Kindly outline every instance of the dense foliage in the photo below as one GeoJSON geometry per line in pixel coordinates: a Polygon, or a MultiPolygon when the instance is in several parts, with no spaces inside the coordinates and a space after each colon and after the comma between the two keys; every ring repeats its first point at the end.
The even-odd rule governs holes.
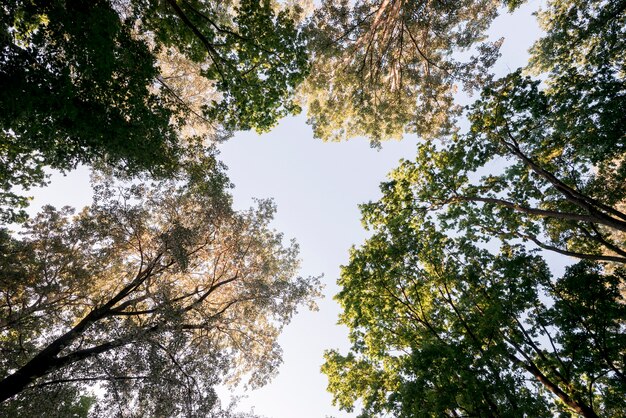
{"type": "Polygon", "coordinates": [[[63,400],[67,393],[78,393],[85,399],[98,399],[92,413],[105,416],[218,416],[220,408],[213,386],[239,380],[242,376],[253,386],[262,385],[274,374],[282,356],[275,338],[300,304],[311,302],[317,291],[316,279],[297,278],[297,245],[284,245],[282,236],[267,227],[275,209],[270,201],[260,201],[257,208],[242,213],[234,212],[218,181],[183,188],[167,182],[153,186],[112,187],[104,183],[97,186],[94,204],[76,215],[68,207],[58,211],[49,206],[25,225],[21,238],[2,230],[0,269],[0,351],[0,399],[9,401],[2,404],[2,415],[19,412],[18,416],[32,416],[43,407],[45,417],[60,413],[58,409],[69,406],[63,400]],[[44,396],[49,398],[44,406],[36,400],[44,396]]]}
{"type": "Polygon", "coordinates": [[[514,8],[517,2],[504,2],[497,0],[432,1],[370,0],[352,2],[328,0],[316,9],[308,27],[312,60],[312,71],[304,86],[309,118],[316,136],[326,140],[338,140],[364,135],[374,143],[391,138],[401,138],[404,133],[415,133],[427,137],[449,131],[460,109],[454,104],[453,95],[459,84],[471,92],[489,79],[488,70],[498,56],[499,42],[482,44],[475,48],[475,44],[483,39],[485,31],[497,15],[499,6],[504,3],[514,8]],[[453,55],[473,50],[472,58],[460,60],[453,55]]]}
{"type": "Polygon", "coordinates": [[[363,207],[364,220],[374,234],[362,247],[353,251],[350,263],[343,269],[338,298],[344,309],[341,321],[350,327],[353,346],[348,355],[330,351],[324,368],[337,404],[351,410],[359,399],[364,405],[362,416],[533,416],[622,416],[625,406],[626,301],[624,297],[626,250],[625,233],[624,150],[626,134],[625,2],[555,1],[540,15],[547,35],[535,44],[530,70],[547,73],[543,85],[518,71],[487,85],[481,98],[469,108],[470,131],[420,143],[415,161],[403,161],[382,186],[383,199],[363,207]],[[542,255],[526,248],[524,243],[582,260],[567,268],[562,278],[553,278],[542,255]]]}
{"type": "Polygon", "coordinates": [[[330,378],[329,388],[341,408],[352,411],[358,399],[363,406],[362,417],[391,416],[403,417],[478,416],[554,416],[574,414],[589,417],[622,415],[626,390],[623,353],[626,348],[623,326],[626,304],[622,293],[626,273],[620,268],[610,275],[591,262],[582,262],[567,269],[563,277],[554,282],[543,259],[516,246],[503,246],[496,254],[472,244],[466,237],[450,238],[435,229],[432,224],[390,213],[369,219],[377,231],[362,248],[353,251],[350,264],[343,269],[338,298],[344,310],[340,320],[350,327],[353,346],[348,356],[332,351],[328,352],[323,370],[330,378]]]}
{"type": "Polygon", "coordinates": [[[269,227],[275,208],[269,200],[246,212],[233,211],[226,180],[212,145],[237,129],[267,131],[281,118],[305,106],[315,135],[325,141],[365,136],[374,144],[411,133],[421,136],[414,161],[402,161],[381,186],[382,199],[362,206],[363,221],[372,234],[342,269],[338,299],[343,308],[340,321],[350,328],[351,348],[347,354],[328,350],[323,368],[336,404],[346,411],[362,408],[360,417],[623,416],[626,409],[626,191],[626,0],[550,0],[538,16],[545,33],[532,48],[529,65],[495,81],[488,70],[498,57],[500,42],[482,43],[489,25],[505,7],[513,11],[522,0],[323,0],[306,20],[299,2],[171,0],[7,0],[0,5],[0,223],[22,222],[20,233],[0,227],[0,416],[160,416],[241,417],[219,403],[216,386],[243,381],[256,388],[274,375],[281,358],[277,336],[299,306],[312,303],[320,288],[316,278],[297,278],[297,246],[269,227]],[[79,212],[49,207],[27,221],[25,189],[45,184],[47,168],[68,172],[81,163],[95,168],[95,203],[79,212]],[[483,92],[464,114],[453,100],[457,89],[483,92]],[[561,272],[550,265],[555,253],[570,257],[571,264],[561,272]],[[470,128],[462,133],[455,124],[462,114],[470,128]]]}
{"type": "MultiPolygon", "coordinates": [[[[287,11],[276,12],[267,1],[214,2],[165,0],[161,1],[34,1],[10,0],[0,6],[0,154],[0,203],[9,207],[0,213],[5,221],[23,218],[24,198],[11,190],[14,185],[25,189],[45,182],[45,166],[67,171],[79,164],[105,164],[127,174],[145,172],[168,177],[178,165],[188,144],[179,131],[191,120],[201,120],[215,128],[269,130],[280,117],[298,110],[292,99],[294,89],[307,73],[308,66],[302,38],[287,11]],[[205,96],[201,103],[193,103],[191,95],[205,96]],[[189,83],[199,87],[189,92],[189,83]]],[[[221,135],[213,129],[208,131],[210,139],[221,135]]]]}

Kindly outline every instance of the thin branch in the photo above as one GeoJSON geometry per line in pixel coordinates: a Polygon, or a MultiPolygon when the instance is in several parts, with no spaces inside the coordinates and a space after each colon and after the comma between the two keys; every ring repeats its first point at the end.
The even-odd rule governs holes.
{"type": "Polygon", "coordinates": [[[456,195],[448,201],[450,201],[481,202],[486,203],[490,203],[513,209],[516,211],[532,215],[550,218],[579,221],[592,222],[609,225],[605,220],[596,218],[592,215],[579,214],[568,212],[561,212],[541,209],[524,206],[507,200],[496,198],[473,196],[456,195]]]}
{"type": "Polygon", "coordinates": [[[600,255],[576,252],[562,249],[558,248],[558,247],[541,242],[535,235],[531,234],[518,233],[517,235],[522,238],[525,238],[531,241],[541,248],[558,253],[564,255],[573,257],[581,259],[599,261],[605,261],[621,263],[626,263],[626,258],[622,257],[606,255],[600,255]]]}
{"type": "Polygon", "coordinates": [[[232,67],[232,64],[219,53],[212,44],[193,23],[184,12],[177,3],[176,0],[167,0],[176,13],[187,27],[191,30],[205,47],[205,48],[211,57],[222,80],[225,84],[229,82],[226,78],[224,73],[218,61],[221,61],[232,67]]]}
{"type": "Polygon", "coordinates": [[[605,224],[621,231],[626,231],[626,214],[604,204],[580,192],[569,186],[560,180],[552,173],[540,166],[522,152],[516,139],[512,134],[507,120],[505,118],[505,126],[507,135],[512,142],[508,142],[500,137],[500,142],[519,158],[537,174],[545,179],[564,195],[567,200],[584,209],[598,218],[603,218],[605,224]],[[617,219],[607,215],[599,210],[600,209],[621,219],[617,219]]]}
{"type": "Polygon", "coordinates": [[[38,387],[38,388],[57,384],[79,382],[99,381],[106,380],[135,380],[146,379],[150,376],[98,376],[94,377],[73,378],[63,379],[59,379],[43,382],[30,387],[31,388],[38,387]]]}

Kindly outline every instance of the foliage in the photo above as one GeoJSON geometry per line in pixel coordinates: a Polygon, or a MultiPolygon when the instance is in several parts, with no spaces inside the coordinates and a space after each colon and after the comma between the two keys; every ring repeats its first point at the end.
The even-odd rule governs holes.
{"type": "Polygon", "coordinates": [[[547,9],[539,13],[539,20],[547,34],[532,47],[529,67],[534,73],[548,72],[548,91],[555,104],[550,110],[554,113],[556,126],[564,134],[558,139],[557,146],[563,146],[567,136],[572,136],[570,146],[596,163],[620,157],[626,149],[624,143],[624,126],[626,122],[624,80],[626,68],[626,1],[620,0],[607,2],[598,0],[552,0],[547,9]]]}
{"type": "Polygon", "coordinates": [[[41,417],[60,418],[87,418],[94,415],[96,399],[94,396],[84,395],[80,394],[77,388],[67,385],[55,385],[40,388],[37,392],[30,392],[28,397],[23,397],[17,398],[7,404],[3,405],[0,409],[5,416],[19,418],[41,417]]]}
{"type": "Polygon", "coordinates": [[[362,417],[385,416],[409,417],[434,416],[549,416],[576,414],[589,417],[621,415],[626,389],[623,352],[626,347],[623,324],[626,313],[626,302],[621,293],[626,273],[621,267],[613,274],[604,274],[602,268],[589,262],[582,262],[569,268],[562,278],[553,282],[543,259],[516,246],[503,245],[497,255],[479,248],[465,237],[449,238],[436,229],[430,221],[417,219],[395,208],[374,213],[374,205],[363,209],[375,233],[361,248],[352,252],[350,263],[342,271],[342,290],[337,297],[343,308],[341,322],[351,327],[352,348],[346,356],[334,351],[327,352],[323,371],[329,376],[329,388],[340,408],[351,410],[358,399],[363,407],[362,417]]]}
{"type": "MultiPolygon", "coordinates": [[[[269,201],[258,201],[258,207],[242,213],[232,211],[229,196],[223,192],[223,179],[214,178],[212,182],[194,183],[184,187],[168,181],[153,186],[112,187],[107,180],[97,185],[94,203],[74,217],[72,209],[46,207],[39,215],[25,224],[21,238],[4,230],[1,236],[1,259],[0,348],[2,352],[0,389],[3,414],[20,409],[23,416],[32,416],[40,406],[35,401],[49,393],[75,393],[80,396],[97,396],[91,413],[103,416],[221,416],[228,411],[220,409],[214,386],[244,379],[252,386],[263,385],[275,374],[282,355],[275,339],[301,303],[311,303],[318,291],[317,278],[295,278],[298,266],[296,243],[283,244],[283,236],[268,228],[275,206],[269,201]]],[[[59,403],[51,402],[47,417],[59,403]]]]}
{"type": "Polygon", "coordinates": [[[216,89],[222,96],[221,100],[216,100],[204,109],[207,117],[217,119],[230,129],[256,129],[261,132],[269,130],[283,116],[300,111],[291,98],[295,88],[307,74],[308,64],[303,37],[299,34],[288,8],[276,13],[269,0],[254,0],[211,2],[186,0],[179,3],[175,0],[160,2],[133,1],[133,17],[141,21],[142,29],[154,34],[154,41],[159,45],[176,48],[193,62],[211,64],[202,70],[202,75],[215,82],[216,89]]]}
{"type": "Polygon", "coordinates": [[[348,355],[328,351],[324,372],[329,375],[329,389],[342,409],[352,409],[357,401],[364,403],[363,416],[548,416],[622,416],[626,385],[624,365],[626,305],[624,298],[626,250],[626,223],[624,181],[625,98],[624,81],[624,2],[554,0],[541,15],[547,34],[534,46],[530,69],[547,74],[543,83],[516,72],[487,85],[481,98],[469,108],[470,131],[419,144],[415,161],[403,161],[382,186],[383,198],[362,207],[364,221],[374,234],[361,248],[353,251],[349,265],[343,268],[338,298],[345,311],[340,320],[351,328],[352,347],[348,355]],[[542,256],[523,248],[528,244],[579,259],[561,278],[553,279],[542,256]]]}
{"type": "MultiPolygon", "coordinates": [[[[298,110],[291,97],[295,87],[306,74],[308,66],[303,41],[287,11],[276,13],[268,1],[212,2],[170,0],[157,2],[134,0],[123,2],[102,0],[92,1],[34,1],[10,0],[0,8],[0,140],[0,204],[9,207],[1,212],[4,221],[18,220],[24,216],[19,210],[27,200],[10,189],[15,185],[25,189],[45,184],[45,166],[67,171],[79,164],[106,164],[129,174],[146,172],[165,177],[175,169],[188,142],[179,133],[190,119],[231,129],[268,130],[284,115],[298,110]],[[190,102],[188,92],[175,77],[184,77],[203,90],[193,92],[212,98],[198,105],[190,102]],[[176,68],[186,68],[183,73],[172,71],[172,62],[177,62],[176,68]]],[[[220,133],[208,132],[214,137],[220,133]]]]}
{"type": "Polygon", "coordinates": [[[30,2],[12,1],[2,6],[2,58],[0,70],[0,98],[2,177],[3,192],[7,193],[14,184],[27,188],[44,183],[43,165],[67,170],[79,163],[87,163],[97,158],[108,159],[111,163],[124,166],[130,171],[153,166],[155,171],[173,164],[176,157],[176,137],[169,124],[170,113],[159,97],[149,92],[149,86],[157,75],[153,58],[146,44],[133,39],[131,29],[106,2],[30,2]]]}
{"type": "MultiPolygon", "coordinates": [[[[455,135],[442,145],[431,143],[420,143],[415,161],[405,161],[391,174],[392,180],[383,186],[386,193],[406,203],[406,209],[419,218],[431,213],[438,218],[444,228],[464,234],[474,240],[488,241],[494,236],[506,241],[523,239],[544,248],[567,255],[590,260],[624,262],[626,254],[623,232],[626,228],[626,215],[620,210],[625,199],[623,187],[624,176],[623,157],[613,147],[602,155],[597,147],[577,147],[576,141],[585,142],[586,130],[565,132],[559,119],[560,103],[548,92],[539,91],[538,83],[523,77],[517,72],[493,84],[473,107],[471,132],[465,135],[455,135]]],[[[585,115],[577,115],[572,108],[568,117],[585,121],[585,115]]],[[[623,133],[606,139],[618,143],[623,141],[623,133]]]]}
{"type": "MultiPolygon", "coordinates": [[[[436,1],[366,0],[353,3],[344,1],[326,1],[316,10],[308,28],[312,58],[312,71],[304,86],[304,94],[315,135],[325,140],[339,140],[357,136],[365,136],[375,143],[389,138],[399,138],[406,132],[416,133],[425,137],[433,136],[449,130],[459,109],[452,101],[457,82],[470,92],[489,79],[487,71],[497,57],[500,42],[478,46],[476,55],[462,62],[453,58],[453,54],[468,50],[483,38],[484,31],[496,16],[501,0],[469,0],[454,2],[436,1]]],[[[505,2],[513,8],[516,4],[505,2]]]]}
{"type": "MultiPolygon", "coordinates": [[[[463,233],[471,239],[489,241],[493,236],[508,241],[522,238],[543,248],[579,258],[623,263],[626,259],[624,236],[626,216],[623,212],[625,172],[624,157],[626,114],[623,66],[615,57],[624,56],[624,43],[615,42],[615,49],[600,58],[588,55],[589,61],[577,59],[576,65],[554,64],[547,80],[547,88],[541,90],[539,82],[523,76],[519,70],[487,86],[482,96],[470,109],[471,130],[466,134],[447,137],[439,144],[429,142],[420,144],[415,162],[404,161],[391,175],[392,181],[384,186],[385,192],[407,202],[407,208],[418,218],[431,213],[439,219],[443,228],[463,233]],[[584,77],[573,76],[573,70],[584,77]]],[[[603,16],[614,4],[603,3],[588,14],[603,16]]],[[[554,35],[555,29],[537,43],[535,61],[543,59],[539,47],[554,35]]],[[[599,37],[600,30],[594,26],[595,33],[578,27],[584,33],[592,33],[583,43],[599,37]]],[[[608,39],[615,30],[610,20],[606,29],[608,39]]]]}

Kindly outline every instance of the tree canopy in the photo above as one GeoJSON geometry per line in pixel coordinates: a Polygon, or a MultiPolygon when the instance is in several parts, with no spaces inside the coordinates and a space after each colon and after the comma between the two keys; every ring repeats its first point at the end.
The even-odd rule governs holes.
{"type": "MultiPolygon", "coordinates": [[[[560,16],[562,3],[556,2],[550,12],[543,13],[553,26],[546,26],[547,34],[534,47],[531,68],[537,69],[540,61],[548,72],[547,87],[517,71],[488,85],[469,111],[470,129],[468,133],[444,138],[443,144],[423,143],[418,146],[418,154],[414,162],[403,162],[393,174],[393,188],[403,189],[402,193],[413,196],[416,214],[439,211],[438,216],[447,228],[457,228],[475,239],[487,239],[495,235],[503,239],[522,238],[542,247],[576,257],[600,261],[624,262],[624,232],[626,216],[623,212],[624,195],[624,158],[626,131],[626,91],[624,87],[624,42],[615,38],[615,19],[608,19],[602,24],[594,20],[578,23],[579,38],[562,40],[570,50],[576,50],[574,43],[588,45],[613,40],[606,54],[559,60],[549,65],[550,55],[557,47],[543,47],[562,30],[560,16]]],[[[602,16],[615,12],[614,5],[597,2],[586,14],[602,16]]]]}
{"type": "Polygon", "coordinates": [[[623,352],[626,347],[623,328],[626,305],[623,296],[624,271],[622,267],[607,275],[600,266],[586,261],[570,267],[562,278],[554,282],[543,258],[518,246],[503,246],[496,254],[478,247],[465,237],[451,238],[436,230],[432,223],[389,212],[369,219],[376,232],[362,248],[353,251],[350,262],[343,270],[338,297],[343,309],[340,321],[350,327],[352,347],[347,356],[330,350],[322,369],[329,377],[329,389],[340,407],[352,411],[358,399],[363,408],[360,417],[519,416],[619,416],[623,411],[623,400],[626,393],[623,352]]]}
{"type": "MultiPolygon", "coordinates": [[[[11,190],[14,185],[25,189],[45,182],[45,166],[67,171],[79,164],[102,164],[115,167],[127,174],[146,172],[161,176],[170,175],[176,168],[188,141],[179,133],[189,120],[203,120],[214,128],[269,130],[280,117],[298,110],[292,99],[295,87],[306,75],[308,67],[303,40],[287,10],[276,12],[269,1],[214,2],[165,0],[156,2],[134,1],[32,1],[11,0],[0,7],[0,124],[0,171],[1,203],[10,207],[4,210],[4,220],[16,220],[20,214],[14,207],[24,206],[26,200],[11,190]],[[184,87],[192,82],[202,90],[193,93],[207,96],[199,103],[190,103],[184,87]]],[[[209,137],[216,137],[220,133],[209,131],[209,137]]]]}
{"type": "Polygon", "coordinates": [[[381,188],[382,200],[362,206],[364,221],[374,234],[361,248],[353,250],[350,263],[343,268],[338,299],[345,310],[340,319],[351,328],[352,347],[348,354],[329,351],[323,370],[329,377],[329,388],[339,406],[350,411],[358,400],[363,403],[362,416],[567,416],[619,416],[623,414],[625,393],[624,278],[626,214],[624,210],[625,71],[624,60],[624,2],[578,2],[554,1],[540,15],[547,34],[534,45],[529,70],[546,74],[543,83],[517,71],[487,84],[480,99],[469,108],[470,131],[420,143],[415,161],[403,161],[381,188]],[[531,247],[567,255],[576,260],[559,279],[551,276],[546,259],[531,247]]]}
{"type": "Polygon", "coordinates": [[[402,161],[381,186],[382,197],[361,207],[369,238],[352,252],[339,280],[340,322],[350,327],[350,351],[327,351],[323,368],[336,404],[349,412],[361,406],[361,417],[623,416],[626,396],[626,142],[626,0],[551,0],[537,15],[545,33],[533,46],[528,66],[496,80],[490,73],[502,41],[484,42],[487,28],[505,6],[514,11],[522,0],[324,0],[306,20],[298,2],[171,0],[7,0],[0,7],[0,223],[22,222],[19,232],[0,227],[0,416],[149,416],[242,417],[220,403],[216,386],[241,382],[257,388],[273,377],[282,358],[277,336],[301,305],[313,307],[320,288],[317,278],[298,278],[298,247],[269,226],[276,207],[265,199],[248,211],[234,211],[222,165],[217,161],[215,144],[237,130],[269,131],[281,118],[306,107],[315,136],[328,141],[364,136],[374,144],[412,132],[420,137],[415,160],[402,161]],[[28,221],[24,191],[45,184],[48,168],[67,172],[81,163],[94,167],[94,203],[80,212],[48,206],[28,221]],[[464,110],[453,101],[458,89],[482,94],[464,110]],[[559,272],[545,254],[569,256],[572,263],[559,272]],[[460,131],[457,121],[466,116],[470,129],[460,131]]]}
{"type": "Polygon", "coordinates": [[[276,337],[300,305],[311,304],[318,291],[317,279],[296,277],[298,266],[296,243],[284,244],[282,235],[267,227],[275,209],[271,201],[259,201],[257,207],[245,212],[234,212],[219,180],[213,182],[181,187],[170,181],[153,186],[116,187],[105,181],[96,186],[94,204],[76,215],[70,208],[57,210],[49,206],[26,224],[20,238],[3,229],[0,239],[0,295],[0,349],[3,353],[0,365],[0,395],[2,415],[32,416],[43,408],[46,416],[63,415],[63,408],[89,409],[92,416],[223,416],[214,386],[244,380],[254,387],[264,384],[275,373],[282,356],[276,337]],[[48,398],[45,405],[38,404],[41,397],[48,398]]]}
{"type": "Polygon", "coordinates": [[[311,54],[312,70],[303,87],[310,122],[313,127],[315,135],[325,140],[339,140],[363,135],[375,143],[389,138],[400,138],[405,133],[416,133],[424,137],[435,136],[451,129],[460,109],[453,101],[453,95],[459,84],[471,92],[488,80],[488,69],[498,56],[499,42],[482,44],[473,49],[484,37],[484,33],[497,14],[499,6],[506,4],[512,9],[519,2],[493,0],[435,1],[369,0],[352,2],[344,1],[325,1],[316,9],[308,27],[311,54]],[[475,53],[470,59],[460,59],[454,55],[471,50],[475,53]]]}

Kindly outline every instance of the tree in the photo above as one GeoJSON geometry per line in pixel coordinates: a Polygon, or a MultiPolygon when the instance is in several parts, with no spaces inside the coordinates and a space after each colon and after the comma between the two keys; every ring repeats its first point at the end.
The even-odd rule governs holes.
{"type": "Polygon", "coordinates": [[[351,328],[353,347],[347,355],[329,351],[324,369],[330,379],[329,388],[342,408],[351,409],[358,398],[364,405],[363,416],[379,416],[386,412],[399,416],[554,416],[561,414],[588,416],[621,416],[625,386],[624,290],[626,253],[624,200],[624,121],[624,2],[553,1],[542,15],[547,34],[534,46],[530,69],[548,73],[544,85],[518,71],[487,85],[481,98],[469,108],[470,131],[419,144],[416,161],[403,161],[382,186],[382,200],[363,206],[364,220],[375,234],[353,254],[349,265],[343,269],[339,299],[345,310],[341,320],[351,328]],[[524,247],[528,244],[580,260],[556,280],[551,277],[545,259],[524,247]]]}
{"type": "Polygon", "coordinates": [[[558,98],[561,105],[558,114],[562,127],[568,129],[586,142],[579,140],[574,144],[585,154],[600,161],[607,153],[617,155],[624,151],[623,137],[619,142],[620,132],[623,136],[624,108],[623,88],[626,42],[623,35],[626,24],[626,1],[605,2],[594,0],[574,0],[564,1],[552,0],[549,8],[539,14],[539,21],[547,34],[533,46],[529,69],[536,73],[549,72],[548,86],[552,95],[558,98]]]}
{"type": "MultiPolygon", "coordinates": [[[[11,0],[0,7],[0,125],[0,188],[0,203],[9,207],[3,211],[4,220],[17,220],[27,199],[10,190],[15,186],[26,188],[45,184],[44,167],[67,171],[79,164],[106,164],[128,174],[146,172],[165,177],[175,170],[188,141],[179,133],[188,118],[227,128],[268,130],[284,115],[298,110],[292,99],[294,88],[305,76],[308,68],[304,42],[287,11],[275,12],[269,1],[213,2],[164,0],[156,2],[133,0],[126,2],[100,0],[92,2],[74,1],[32,1],[11,0]],[[205,79],[206,83],[196,83],[210,99],[198,105],[189,101],[171,69],[173,61],[185,61],[186,76],[205,79]]],[[[220,135],[209,130],[208,138],[220,135]]]]}
{"type": "Polygon", "coordinates": [[[201,74],[214,82],[216,90],[222,97],[204,109],[208,117],[216,119],[230,129],[257,129],[260,133],[271,129],[281,117],[300,111],[293,99],[294,90],[308,73],[308,59],[303,38],[293,20],[295,12],[289,9],[277,11],[269,0],[228,1],[216,3],[193,0],[166,0],[162,2],[131,2],[133,17],[140,21],[146,31],[153,34],[158,45],[176,48],[192,61],[205,64],[201,74]]]}
{"type": "Polygon", "coordinates": [[[468,92],[480,86],[489,78],[487,71],[497,57],[500,42],[483,44],[478,47],[475,56],[460,62],[452,54],[468,50],[483,38],[485,30],[496,16],[500,5],[506,3],[512,10],[520,2],[487,0],[450,2],[438,1],[434,2],[394,0],[358,1],[353,4],[345,0],[340,2],[326,1],[316,10],[308,28],[312,58],[312,70],[303,88],[308,114],[316,136],[326,140],[339,140],[357,136],[365,136],[375,143],[382,140],[401,137],[405,133],[416,133],[424,137],[434,136],[450,130],[460,109],[453,103],[453,94],[460,82],[468,92]]]}
{"type": "Polygon", "coordinates": [[[585,261],[568,268],[564,276],[554,283],[543,259],[519,246],[503,245],[496,254],[478,247],[465,237],[449,238],[436,229],[431,221],[412,218],[401,211],[374,212],[374,205],[363,210],[375,234],[361,248],[352,252],[349,264],[342,269],[341,290],[337,297],[343,308],[340,322],[350,326],[352,346],[347,356],[329,350],[322,371],[329,376],[329,390],[341,409],[352,410],[358,400],[363,409],[361,417],[392,416],[400,417],[479,416],[619,416],[623,411],[623,400],[626,395],[626,378],[623,354],[626,344],[623,328],[626,306],[622,291],[626,273],[622,267],[609,275],[599,265],[585,261]]]}
{"type": "MultiPolygon", "coordinates": [[[[532,62],[549,72],[546,89],[540,89],[539,82],[515,72],[488,86],[480,99],[470,109],[471,128],[469,134],[452,136],[442,147],[431,143],[420,144],[416,162],[404,162],[392,175],[395,182],[391,187],[404,189],[404,193],[413,195],[416,214],[438,210],[446,227],[459,229],[475,239],[487,240],[494,236],[507,240],[521,238],[549,250],[580,258],[624,263],[626,254],[624,237],[626,215],[623,211],[625,197],[623,185],[626,171],[624,155],[626,92],[624,88],[624,42],[616,39],[616,19],[601,19],[614,12],[615,4],[599,3],[581,13],[599,18],[577,22],[577,29],[581,34],[575,41],[578,45],[567,44],[568,50],[599,50],[607,53],[590,54],[584,59],[578,56],[551,61],[547,51],[561,51],[556,47],[546,47],[560,33],[562,20],[554,9],[550,15],[555,26],[537,44],[532,62]]],[[[556,2],[554,7],[560,10],[562,3],[556,2]]]]}
{"type": "Polygon", "coordinates": [[[282,355],[275,339],[301,303],[311,303],[318,291],[317,278],[295,278],[298,266],[296,243],[283,245],[283,236],[268,228],[275,206],[269,201],[259,201],[257,209],[239,213],[230,208],[230,197],[222,190],[226,179],[216,174],[211,181],[197,182],[184,187],[170,181],[150,186],[112,187],[106,182],[98,184],[93,205],[74,216],[69,207],[59,210],[49,207],[25,224],[21,239],[4,230],[1,236],[0,336],[1,364],[0,397],[2,414],[19,409],[24,417],[40,406],[30,400],[51,395],[49,415],[62,406],[63,398],[95,397],[94,412],[103,416],[218,416],[222,413],[213,386],[243,379],[253,386],[263,385],[276,371],[282,355]]]}
{"type": "MultiPolygon", "coordinates": [[[[493,236],[506,241],[522,239],[543,248],[579,258],[623,263],[626,259],[624,232],[626,225],[624,182],[625,97],[623,67],[624,43],[616,39],[616,19],[600,19],[616,11],[615,5],[601,2],[589,6],[594,8],[581,13],[599,18],[575,23],[580,35],[575,41],[583,50],[595,45],[607,54],[589,54],[586,60],[578,56],[553,63],[544,51],[560,51],[557,47],[543,47],[563,30],[559,13],[561,2],[556,2],[549,21],[555,23],[534,48],[533,63],[544,62],[542,69],[550,71],[544,89],[535,81],[518,71],[487,85],[481,98],[470,107],[469,117],[471,127],[468,133],[444,137],[442,143],[426,142],[420,143],[415,161],[404,161],[391,175],[392,181],[383,186],[385,193],[407,203],[416,218],[434,214],[443,228],[462,232],[473,239],[489,241],[493,236]]],[[[575,45],[567,44],[568,50],[577,50],[575,45]]]]}
{"type": "MultiPolygon", "coordinates": [[[[420,143],[415,161],[405,161],[391,174],[392,180],[383,186],[386,193],[408,203],[406,208],[419,218],[433,212],[446,229],[460,231],[475,240],[489,241],[493,236],[506,241],[521,239],[568,256],[599,261],[625,262],[626,251],[623,232],[626,228],[626,216],[621,209],[625,198],[623,187],[623,154],[612,147],[604,153],[587,143],[588,154],[577,142],[585,142],[588,131],[566,131],[559,119],[560,105],[551,94],[538,90],[538,84],[516,72],[488,88],[482,100],[476,103],[470,116],[472,123],[471,132],[465,135],[456,135],[446,141],[444,147],[434,143],[420,143]]],[[[607,141],[622,142],[623,132],[615,136],[606,132],[607,141]]],[[[584,115],[577,115],[573,109],[567,117],[588,123],[584,115]]]]}

